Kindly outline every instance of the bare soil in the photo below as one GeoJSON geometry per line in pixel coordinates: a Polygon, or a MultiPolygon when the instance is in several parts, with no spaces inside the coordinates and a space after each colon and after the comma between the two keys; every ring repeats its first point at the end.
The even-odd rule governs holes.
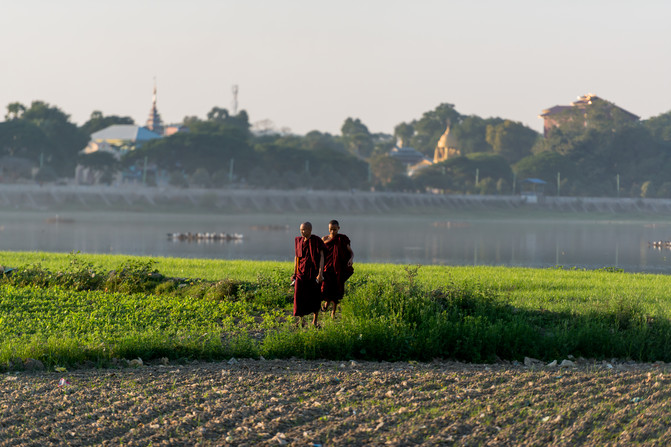
{"type": "Polygon", "coordinates": [[[113,369],[84,369],[62,372],[12,372],[0,375],[0,446],[91,445],[233,445],[237,446],[274,445],[331,446],[390,445],[669,445],[671,441],[671,364],[598,363],[583,361],[567,367],[513,364],[477,365],[438,361],[430,363],[394,363],[282,360],[232,360],[228,362],[151,365],[113,369]]]}

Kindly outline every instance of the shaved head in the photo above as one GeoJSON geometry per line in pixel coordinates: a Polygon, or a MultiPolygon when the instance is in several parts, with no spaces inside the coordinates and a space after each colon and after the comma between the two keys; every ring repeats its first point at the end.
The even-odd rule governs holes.
{"type": "Polygon", "coordinates": [[[306,239],[310,238],[310,237],[312,233],[312,224],[309,222],[305,222],[300,225],[300,234],[306,239]]]}

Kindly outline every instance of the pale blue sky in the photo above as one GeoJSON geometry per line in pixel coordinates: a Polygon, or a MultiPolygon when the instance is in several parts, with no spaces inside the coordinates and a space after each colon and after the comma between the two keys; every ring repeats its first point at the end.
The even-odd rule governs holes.
{"type": "Polygon", "coordinates": [[[160,1],[25,0],[3,3],[0,12],[0,108],[15,100],[27,104],[38,98],[60,107],[81,125],[93,111],[130,116],[143,125],[150,108],[154,76],[158,83],[158,107],[165,122],[180,122],[185,115],[204,116],[214,105],[231,109],[233,84],[239,85],[238,106],[248,112],[252,122],[268,119],[301,135],[313,129],[337,134],[346,117],[360,118],[373,132],[392,133],[395,125],[417,118],[443,102],[452,103],[460,113],[511,119],[541,130],[540,110],[559,104],[568,104],[582,94],[594,93],[646,119],[671,110],[671,2],[664,0],[576,0],[444,1],[342,0],[335,2],[312,0],[164,0],[160,1]]]}

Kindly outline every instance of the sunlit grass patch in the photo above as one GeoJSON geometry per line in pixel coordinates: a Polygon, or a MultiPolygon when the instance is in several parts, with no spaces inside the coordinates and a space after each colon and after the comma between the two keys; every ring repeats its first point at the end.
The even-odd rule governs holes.
{"type": "Polygon", "coordinates": [[[671,279],[665,275],[632,274],[608,270],[596,271],[491,267],[454,267],[359,264],[347,287],[347,292],[335,321],[325,314],[320,317],[321,328],[295,328],[291,323],[290,263],[242,261],[224,261],[34,253],[4,253],[16,270],[0,282],[0,364],[8,365],[12,358],[36,358],[48,365],[90,363],[103,366],[117,359],[223,359],[231,357],[274,358],[404,360],[458,359],[473,362],[490,362],[498,359],[521,360],[526,356],[548,361],[568,356],[671,361],[671,308],[668,295],[671,279]]]}

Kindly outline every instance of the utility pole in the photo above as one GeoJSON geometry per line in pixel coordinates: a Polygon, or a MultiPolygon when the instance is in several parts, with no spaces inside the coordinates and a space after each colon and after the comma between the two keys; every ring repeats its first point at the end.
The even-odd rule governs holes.
{"type": "Polygon", "coordinates": [[[617,193],[617,197],[619,200],[620,192],[620,177],[619,172],[616,176],[616,183],[617,193]]]}
{"type": "Polygon", "coordinates": [[[558,172],[557,175],[557,197],[561,196],[560,195],[560,172],[558,172]]]}
{"type": "Polygon", "coordinates": [[[146,186],[147,168],[148,161],[148,157],[146,155],[144,158],[144,164],[142,180],[144,186],[146,186]]]}

